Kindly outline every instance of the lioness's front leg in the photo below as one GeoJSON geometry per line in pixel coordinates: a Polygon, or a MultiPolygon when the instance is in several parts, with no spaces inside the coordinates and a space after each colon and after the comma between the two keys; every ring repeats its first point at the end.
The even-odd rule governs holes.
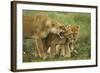
{"type": "Polygon", "coordinates": [[[53,44],[51,46],[50,54],[50,58],[54,58],[56,54],[56,46],[57,45],[53,44]]]}
{"type": "Polygon", "coordinates": [[[65,46],[65,53],[64,57],[71,57],[71,50],[69,46],[69,43],[66,43],[65,46]]]}
{"type": "Polygon", "coordinates": [[[67,55],[66,54],[66,49],[65,45],[61,45],[60,48],[61,46],[61,51],[60,55],[63,56],[67,55]]]}
{"type": "Polygon", "coordinates": [[[40,58],[46,59],[46,54],[44,49],[44,45],[42,39],[38,38],[36,39],[37,51],[38,53],[40,58]]]}

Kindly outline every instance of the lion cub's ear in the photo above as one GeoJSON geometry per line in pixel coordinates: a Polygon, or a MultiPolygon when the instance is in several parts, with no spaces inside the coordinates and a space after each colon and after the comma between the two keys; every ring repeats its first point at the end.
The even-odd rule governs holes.
{"type": "Polygon", "coordinates": [[[80,26],[78,25],[70,25],[72,24],[66,26],[66,30],[69,30],[73,28],[80,29],[80,26]]]}
{"type": "Polygon", "coordinates": [[[68,25],[65,27],[66,29],[67,30],[71,29],[72,25],[68,25]]]}
{"type": "Polygon", "coordinates": [[[66,31],[71,30],[71,28],[69,28],[73,25],[66,25],[65,27],[66,31]]]}
{"type": "Polygon", "coordinates": [[[78,24],[76,27],[79,31],[80,27],[78,24]]]}

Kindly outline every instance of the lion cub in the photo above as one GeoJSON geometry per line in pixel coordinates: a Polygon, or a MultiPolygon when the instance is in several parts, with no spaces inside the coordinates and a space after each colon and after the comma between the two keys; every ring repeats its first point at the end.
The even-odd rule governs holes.
{"type": "Polygon", "coordinates": [[[77,25],[67,25],[69,26],[65,26],[65,30],[67,30],[63,33],[60,34],[64,37],[62,38],[61,38],[57,35],[52,33],[48,34],[47,38],[45,40],[46,44],[45,42],[46,46],[47,49],[48,47],[48,52],[50,55],[50,57],[55,57],[55,55],[59,54],[65,57],[71,57],[71,52],[73,52],[73,51],[77,53],[76,49],[75,51],[74,48],[74,44],[78,36],[79,32],[79,26],[77,25]]]}

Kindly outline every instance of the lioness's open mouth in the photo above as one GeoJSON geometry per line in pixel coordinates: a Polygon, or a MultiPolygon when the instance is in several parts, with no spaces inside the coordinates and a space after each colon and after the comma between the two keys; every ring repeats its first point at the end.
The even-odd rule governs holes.
{"type": "Polygon", "coordinates": [[[58,34],[61,39],[65,38],[64,37],[64,32],[59,32],[58,34]]]}

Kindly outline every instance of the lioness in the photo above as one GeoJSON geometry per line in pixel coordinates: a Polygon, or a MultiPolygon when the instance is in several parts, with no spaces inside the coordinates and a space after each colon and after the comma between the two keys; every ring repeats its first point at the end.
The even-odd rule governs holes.
{"type": "Polygon", "coordinates": [[[60,36],[60,33],[65,31],[62,29],[63,25],[57,22],[53,21],[46,15],[40,14],[35,14],[37,15],[29,16],[23,16],[23,31],[24,37],[28,37],[35,38],[37,47],[37,51],[39,56],[40,57],[44,59],[46,58],[46,52],[43,50],[45,50],[43,42],[42,38],[43,40],[46,36],[47,37],[48,34],[51,33],[58,35],[59,35],[59,37],[63,38],[60,36]]]}
{"type": "Polygon", "coordinates": [[[61,34],[65,37],[62,39],[57,35],[52,33],[50,33],[47,37],[45,42],[47,43],[45,43],[47,48],[49,48],[50,57],[54,57],[55,55],[59,53],[59,54],[64,56],[65,57],[71,57],[71,52],[73,52],[73,51],[77,53],[77,52],[78,51],[74,50],[74,46],[75,40],[76,40],[79,33],[79,26],[75,25],[69,25],[64,27],[67,28],[64,30],[66,31],[61,34]]]}

